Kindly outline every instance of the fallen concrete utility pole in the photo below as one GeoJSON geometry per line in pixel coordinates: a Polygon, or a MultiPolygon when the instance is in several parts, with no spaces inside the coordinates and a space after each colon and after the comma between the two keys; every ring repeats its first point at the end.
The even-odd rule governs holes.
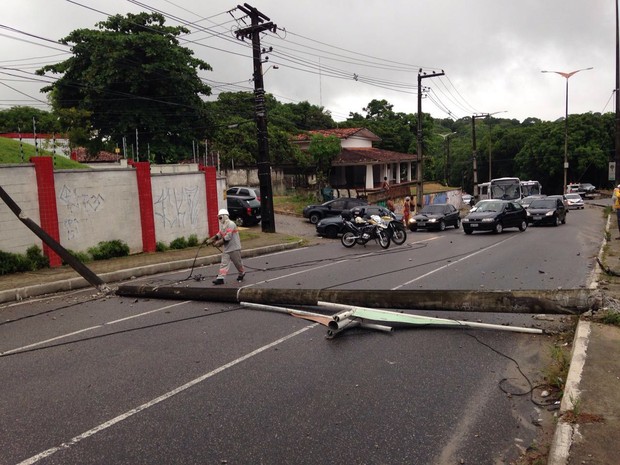
{"type": "Polygon", "coordinates": [[[193,300],[236,303],[247,302],[280,305],[313,306],[320,300],[348,305],[374,308],[474,312],[522,313],[531,314],[564,314],[575,315],[600,308],[601,304],[601,295],[596,291],[581,289],[491,291],[447,290],[400,290],[300,289],[274,289],[249,287],[235,288],[176,287],[168,286],[136,285],[120,285],[115,294],[122,296],[179,300],[193,300]]]}
{"type": "Polygon", "coordinates": [[[70,253],[59,243],[37,224],[25,215],[21,209],[13,200],[0,185],[0,197],[24,225],[30,229],[35,234],[66,263],[68,264],[88,282],[100,292],[109,292],[110,290],[103,280],[70,253]]]}
{"type": "Polygon", "coordinates": [[[542,329],[510,326],[464,321],[460,320],[439,318],[416,315],[369,308],[338,304],[330,302],[319,301],[317,305],[330,309],[345,312],[346,316],[345,320],[361,320],[362,322],[371,321],[375,323],[383,323],[401,326],[436,326],[466,328],[470,328],[491,329],[505,331],[538,334],[543,334],[542,329]]]}

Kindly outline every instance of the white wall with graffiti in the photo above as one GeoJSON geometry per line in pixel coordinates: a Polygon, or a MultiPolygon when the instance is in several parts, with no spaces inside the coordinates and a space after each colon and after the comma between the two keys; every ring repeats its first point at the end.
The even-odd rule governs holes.
{"type": "MultiPolygon", "coordinates": [[[[53,170],[60,244],[75,252],[85,251],[102,241],[123,240],[129,247],[131,253],[143,252],[142,218],[138,193],[138,184],[135,168],[124,168],[76,170],[53,170]]],[[[207,188],[204,171],[151,175],[151,188],[156,241],[168,244],[175,239],[195,234],[201,240],[209,235],[207,211],[207,188]]],[[[29,218],[41,226],[37,178],[34,164],[4,165],[0,167],[0,185],[29,218]]],[[[32,245],[42,246],[42,241],[20,221],[4,202],[0,200],[0,251],[23,254],[32,245]]],[[[225,208],[226,177],[216,176],[216,186],[209,186],[217,196],[216,207],[225,208]]]]}
{"type": "Polygon", "coordinates": [[[174,175],[153,175],[151,180],[152,188],[155,228],[156,239],[167,244],[173,240],[180,237],[188,238],[191,234],[195,234],[200,240],[208,236],[208,232],[205,181],[204,173],[197,172],[193,173],[178,173],[174,175]]]}
{"type": "MultiPolygon", "coordinates": [[[[21,209],[23,214],[38,224],[40,224],[38,193],[34,165],[4,165],[0,171],[0,185],[21,209]]],[[[4,202],[0,201],[0,250],[12,253],[23,253],[34,244],[42,248],[42,241],[23,224],[4,202]]]]}
{"type": "Polygon", "coordinates": [[[63,246],[74,251],[84,251],[100,242],[120,239],[126,242],[132,252],[142,250],[142,240],[137,185],[133,169],[117,170],[87,170],[55,171],[55,186],[57,202],[60,241],[63,246]]]}

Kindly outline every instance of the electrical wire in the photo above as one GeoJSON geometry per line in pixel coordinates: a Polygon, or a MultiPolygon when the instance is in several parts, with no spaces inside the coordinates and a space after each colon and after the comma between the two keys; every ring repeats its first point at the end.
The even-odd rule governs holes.
{"type": "Polygon", "coordinates": [[[22,350],[8,353],[0,353],[0,358],[10,357],[54,348],[67,346],[80,343],[109,337],[119,335],[126,334],[147,329],[154,328],[210,317],[246,308],[239,306],[233,308],[211,313],[198,315],[179,319],[131,328],[93,336],[80,338],[75,340],[69,341],[32,348],[22,350]]]}

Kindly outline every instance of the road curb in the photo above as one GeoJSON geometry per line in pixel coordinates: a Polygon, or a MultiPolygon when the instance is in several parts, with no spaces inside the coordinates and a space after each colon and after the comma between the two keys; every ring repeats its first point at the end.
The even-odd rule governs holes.
{"type": "MultiPolygon", "coordinates": [[[[561,403],[559,412],[560,416],[568,411],[573,409],[574,405],[578,403],[581,393],[579,389],[579,385],[582,378],[583,370],[585,364],[588,344],[591,331],[591,326],[589,322],[584,320],[580,320],[577,326],[573,342],[573,347],[570,366],[561,403]]],[[[572,439],[578,426],[566,422],[560,417],[551,443],[547,465],[566,465],[568,462],[572,439]]]]}

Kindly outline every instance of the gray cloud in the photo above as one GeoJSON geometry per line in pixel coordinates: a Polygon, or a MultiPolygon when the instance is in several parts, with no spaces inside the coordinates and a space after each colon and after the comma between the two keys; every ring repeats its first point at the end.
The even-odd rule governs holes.
{"type": "MultiPolygon", "coordinates": [[[[265,88],[282,101],[308,101],[332,111],[336,120],[343,120],[351,111],[358,112],[372,99],[385,99],[394,104],[397,111],[417,112],[416,89],[418,67],[446,71],[446,77],[423,80],[432,89],[431,97],[423,101],[423,110],[437,117],[447,117],[446,108],[455,119],[477,112],[507,111],[502,117],[522,119],[532,116],[551,121],[564,115],[565,80],[559,75],[539,73],[543,69],[566,71],[593,66],[593,70],[577,74],[570,79],[570,113],[613,111],[612,91],[615,86],[615,4],[610,0],[329,0],[257,0],[248,2],[271,18],[280,27],[279,38],[266,34],[263,42],[274,47],[269,63],[278,63],[279,69],[270,69],[265,76],[265,88]],[[331,77],[335,69],[342,73],[341,78],[331,77]],[[397,63],[399,68],[411,67],[407,72],[395,69],[397,63]],[[362,80],[373,80],[372,86],[362,80]],[[354,81],[355,74],[363,78],[354,81]]],[[[233,29],[237,26],[230,15],[213,16],[236,7],[237,2],[174,0],[149,0],[148,4],[169,14],[223,33],[223,37],[209,37],[203,32],[196,32],[189,37],[203,45],[187,45],[215,69],[203,76],[213,82],[215,91],[251,88],[251,50],[234,39],[233,29]],[[219,87],[220,83],[240,83],[241,87],[219,87]]],[[[106,17],[79,4],[109,13],[137,12],[142,9],[130,2],[119,0],[78,0],[74,3],[61,0],[21,0],[4,6],[1,24],[50,39],[60,39],[76,28],[91,28],[106,17]]],[[[59,53],[46,47],[52,44],[0,29],[1,67],[25,68],[26,63],[59,62],[63,57],[39,58],[59,53]],[[39,45],[29,44],[17,39],[29,40],[39,45]]],[[[37,92],[37,87],[0,73],[0,101],[3,109],[15,102],[26,104],[25,97],[8,86],[39,99],[46,98],[37,92]]],[[[178,24],[170,17],[168,24],[178,24]]]]}

